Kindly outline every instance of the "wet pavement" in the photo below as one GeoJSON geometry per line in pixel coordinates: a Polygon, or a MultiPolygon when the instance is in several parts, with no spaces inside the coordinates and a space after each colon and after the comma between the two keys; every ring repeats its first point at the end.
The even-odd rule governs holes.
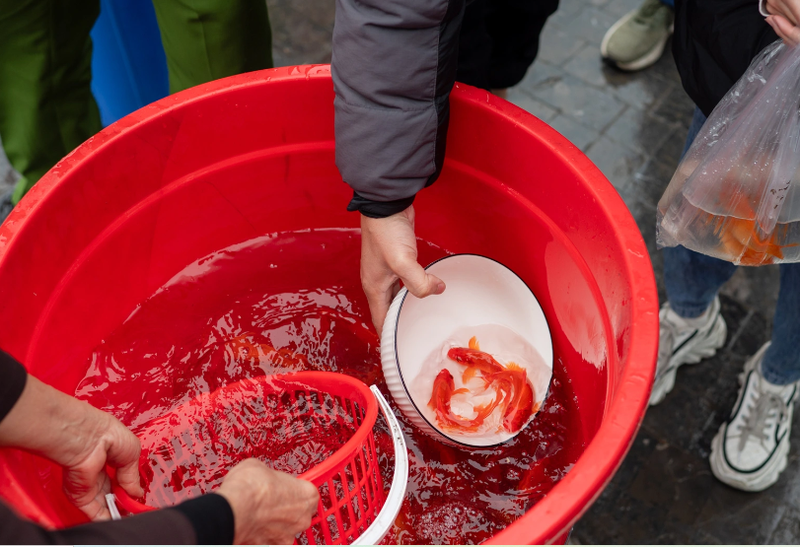
{"type": "MultiPolygon", "coordinates": [[[[711,440],[735,403],[738,377],[745,360],[768,339],[778,286],[777,267],[741,268],[722,291],[722,312],[729,330],[727,345],[715,357],[680,370],[675,390],[658,406],[650,409],[628,456],[609,486],[574,528],[572,543],[763,543],[798,544],[800,535],[800,432],[794,434],[788,467],[775,487],[758,494],[740,492],[715,481],[707,462],[711,440]]],[[[621,16],[638,5],[639,0],[562,0],[559,11],[549,20],[543,33],[539,58],[521,84],[510,90],[509,99],[553,126],[586,153],[606,175],[627,204],[642,231],[653,261],[660,297],[664,297],[662,259],[655,245],[655,207],[678,163],[694,105],[682,89],[671,55],[667,52],[656,65],[640,73],[624,74],[602,65],[598,47],[607,28],[621,16]]],[[[280,65],[330,62],[330,35],[333,23],[333,0],[267,0],[273,25],[275,63],[280,65]]],[[[0,153],[0,193],[16,179],[0,153]]]]}

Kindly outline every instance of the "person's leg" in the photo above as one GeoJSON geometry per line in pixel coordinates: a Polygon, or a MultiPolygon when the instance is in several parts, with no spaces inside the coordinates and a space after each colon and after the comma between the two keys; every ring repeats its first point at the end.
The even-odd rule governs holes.
{"type": "Polygon", "coordinates": [[[492,8],[491,4],[492,0],[475,0],[466,6],[464,13],[459,39],[458,62],[456,81],[487,90],[492,90],[489,76],[493,45],[492,40],[487,28],[487,18],[492,8]]]}
{"type": "Polygon", "coordinates": [[[519,83],[537,56],[541,32],[548,17],[554,13],[558,6],[558,0],[476,0],[467,5],[459,39],[459,56],[457,81],[488,90],[503,97],[506,89],[519,83]]]}
{"type": "Polygon", "coordinates": [[[673,0],[644,0],[640,7],[624,16],[609,28],[601,43],[601,57],[608,64],[621,70],[630,71],[641,70],[654,64],[662,55],[669,37],[672,33],[674,17],[673,0]]]}
{"type": "MultiPolygon", "coordinates": [[[[663,248],[665,286],[670,307],[679,316],[688,319],[697,318],[707,310],[716,297],[719,290],[730,278],[737,268],[734,264],[678,246],[663,248]]],[[[681,156],[685,155],[707,119],[696,106],[681,156]]]]}
{"type": "Polygon", "coordinates": [[[486,25],[492,41],[489,81],[491,89],[505,89],[518,84],[524,77],[528,69],[534,61],[538,53],[541,32],[547,20],[558,9],[558,0],[493,0],[494,9],[487,15],[486,25]]]}
{"type": "Polygon", "coordinates": [[[772,340],[763,345],[758,352],[746,362],[737,401],[729,419],[723,424],[713,440],[710,461],[712,472],[722,482],[744,491],[762,491],[777,482],[788,461],[793,410],[800,391],[800,330],[796,327],[800,314],[800,264],[782,264],[779,296],[773,321],[772,340]]]}
{"type": "Polygon", "coordinates": [[[686,319],[693,319],[701,316],[709,307],[717,296],[720,289],[730,278],[737,268],[734,264],[678,246],[663,249],[665,286],[670,307],[679,316],[686,319]]]}
{"type": "Polygon", "coordinates": [[[5,151],[11,164],[22,176],[14,190],[12,201],[15,205],[37,181],[64,156],[102,128],[98,110],[90,90],[92,45],[89,33],[99,13],[99,0],[83,0],[79,2],[66,2],[59,0],[18,0],[0,3],[0,115],[0,133],[5,151]]]}
{"type": "Polygon", "coordinates": [[[265,0],[153,0],[167,60],[171,94],[222,77],[273,67],[271,31],[265,0]]]}
{"type": "MultiPolygon", "coordinates": [[[[650,400],[651,405],[659,404],[674,387],[677,371],[680,366],[696,363],[715,354],[724,343],[727,333],[726,325],[720,314],[720,305],[717,296],[719,289],[735,273],[736,265],[678,246],[663,249],[664,263],[664,278],[668,301],[662,308],[660,314],[660,341],[656,375],[650,400]]],[[[682,156],[686,153],[705,122],[705,116],[696,108],[687,136],[682,156]]]]}
{"type": "Polygon", "coordinates": [[[774,316],[771,343],[764,356],[761,368],[764,378],[772,384],[781,385],[787,385],[800,381],[800,329],[798,325],[800,321],[800,263],[780,264],[780,290],[774,316]]]}

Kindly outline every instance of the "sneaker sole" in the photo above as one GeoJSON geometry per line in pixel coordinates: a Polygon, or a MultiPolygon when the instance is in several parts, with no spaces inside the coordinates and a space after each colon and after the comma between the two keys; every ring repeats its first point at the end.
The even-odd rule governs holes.
{"type": "Polygon", "coordinates": [[[677,372],[680,367],[687,364],[696,364],[704,359],[714,356],[719,348],[724,345],[727,335],[727,326],[722,316],[718,315],[706,338],[696,345],[685,346],[672,356],[669,367],[662,377],[657,379],[652,390],[649,405],[654,406],[662,402],[668,393],[674,388],[677,372]]]}
{"type": "Polygon", "coordinates": [[[711,454],[709,460],[713,475],[722,482],[737,489],[750,492],[760,492],[770,487],[776,483],[781,473],[786,469],[788,461],[788,454],[790,446],[788,434],[782,439],[775,455],[770,463],[754,473],[742,473],[733,469],[726,460],[723,449],[725,425],[724,423],[712,441],[711,454]]]}
{"type": "Polygon", "coordinates": [[[632,72],[641,70],[650,66],[656,63],[663,53],[669,36],[673,33],[674,25],[671,25],[670,30],[663,39],[662,39],[648,52],[643,56],[630,62],[619,62],[610,57],[608,53],[608,44],[612,35],[615,31],[629,20],[635,16],[638,10],[634,10],[625,15],[608,29],[601,43],[600,49],[602,60],[607,64],[623,71],[632,72]]]}

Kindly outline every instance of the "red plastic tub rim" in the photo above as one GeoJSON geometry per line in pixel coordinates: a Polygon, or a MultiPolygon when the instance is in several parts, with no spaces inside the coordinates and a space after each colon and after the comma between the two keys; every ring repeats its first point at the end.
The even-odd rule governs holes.
{"type": "MultiPolygon", "coordinates": [[[[581,178],[606,182],[601,184],[586,185],[585,189],[605,216],[613,220],[616,230],[614,236],[620,249],[626,249],[623,267],[632,284],[631,313],[632,321],[629,326],[630,347],[625,368],[613,389],[614,395],[608,400],[604,419],[595,436],[570,472],[538,503],[523,516],[487,543],[494,544],[518,544],[563,541],[570,528],[600,494],[622,462],[635,437],[647,406],[653,379],[658,339],[658,301],[653,273],[647,250],[638,227],[621,198],[595,165],[571,143],[548,125],[522,109],[483,90],[457,83],[451,96],[452,103],[470,103],[470,107],[489,111],[538,138],[581,178]]],[[[145,124],[206,96],[231,92],[240,88],[262,86],[265,80],[275,82],[305,80],[331,82],[329,65],[308,65],[278,68],[230,77],[183,91],[140,109],[105,129],[72,152],[43,177],[12,212],[0,229],[0,264],[14,247],[19,233],[36,218],[38,206],[87,155],[96,153],[108,143],[141,124],[145,124]]],[[[25,363],[26,355],[14,355],[25,363]]]]}

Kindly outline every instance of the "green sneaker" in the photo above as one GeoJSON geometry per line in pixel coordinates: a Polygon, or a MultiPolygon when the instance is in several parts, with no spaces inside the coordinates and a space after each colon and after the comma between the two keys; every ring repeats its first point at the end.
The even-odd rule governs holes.
{"type": "Polygon", "coordinates": [[[606,33],[601,44],[601,54],[604,61],[609,64],[625,71],[637,71],[652,65],[659,59],[663,52],[667,41],[673,30],[674,13],[672,8],[664,4],[659,0],[646,0],[639,8],[627,14],[614,24],[606,33]]]}

